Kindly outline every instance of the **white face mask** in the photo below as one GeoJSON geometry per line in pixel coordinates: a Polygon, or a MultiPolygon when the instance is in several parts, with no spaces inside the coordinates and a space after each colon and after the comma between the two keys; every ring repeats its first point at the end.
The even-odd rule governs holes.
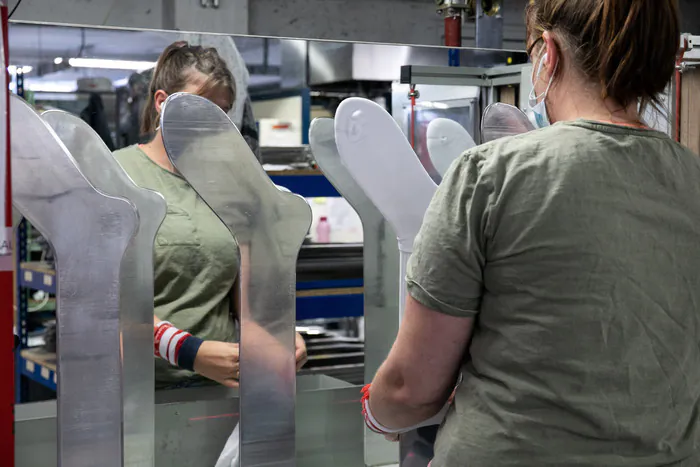
{"type": "Polygon", "coordinates": [[[531,118],[536,127],[543,128],[550,125],[546,107],[546,98],[553,82],[554,75],[558,66],[558,62],[555,66],[554,72],[551,75],[547,87],[543,93],[538,97],[535,93],[535,82],[539,77],[548,55],[545,53],[542,57],[537,68],[536,74],[532,76],[532,88],[529,97],[529,106],[534,118],[531,118]]]}

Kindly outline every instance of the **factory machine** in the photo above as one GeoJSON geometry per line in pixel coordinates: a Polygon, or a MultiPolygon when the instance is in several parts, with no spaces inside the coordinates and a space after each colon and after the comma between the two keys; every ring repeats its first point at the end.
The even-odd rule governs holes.
{"type": "MultiPolygon", "coordinates": [[[[160,194],[139,189],[123,172],[94,132],[78,119],[62,111],[39,114],[19,97],[8,98],[11,149],[12,199],[16,208],[48,239],[56,255],[57,309],[57,400],[15,405],[14,416],[0,410],[0,423],[14,430],[14,463],[17,467],[48,466],[213,466],[237,423],[241,466],[280,465],[356,467],[385,465],[426,466],[431,456],[435,427],[405,436],[399,447],[365,430],[359,403],[361,383],[369,381],[389,350],[399,326],[403,293],[401,280],[423,212],[440,176],[428,148],[429,122],[441,117],[458,122],[476,143],[484,142],[482,110],[497,101],[518,105],[528,95],[531,69],[526,65],[491,67],[450,67],[400,63],[401,82],[394,84],[391,115],[378,104],[362,99],[344,100],[333,119],[317,119],[310,125],[310,155],[337,192],[348,200],[363,221],[364,243],[331,254],[344,259],[343,269],[326,262],[329,247],[303,245],[311,221],[309,207],[302,197],[279,189],[264,171],[229,118],[209,101],[192,95],[171,95],[160,118],[170,161],[231,230],[247,239],[250,252],[250,299],[241,322],[241,380],[239,390],[209,387],[153,392],[152,343],[152,286],[149,282],[153,239],[166,210],[160,194]],[[339,279],[364,278],[364,342],[360,353],[364,363],[363,382],[343,373],[344,361],[335,366],[339,373],[306,371],[294,378],[293,335],[298,303],[294,285],[302,276],[311,283],[322,268],[339,279]],[[262,329],[280,344],[277,348],[261,348],[253,331],[262,329]],[[391,170],[396,174],[391,183],[377,183],[376,173],[391,170]],[[376,160],[388,146],[396,149],[386,161],[376,160]],[[413,196],[416,202],[395,204],[390,200],[413,196]],[[240,222],[243,209],[254,222],[240,222]]],[[[310,353],[329,345],[357,351],[360,340],[334,340],[322,335],[309,344],[310,353]]]]}

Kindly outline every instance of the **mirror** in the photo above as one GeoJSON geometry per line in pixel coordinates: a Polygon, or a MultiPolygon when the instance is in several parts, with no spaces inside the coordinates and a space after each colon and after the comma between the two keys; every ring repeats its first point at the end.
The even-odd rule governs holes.
{"type": "MultiPolygon", "coordinates": [[[[149,148],[135,146],[151,139],[141,134],[142,113],[149,105],[149,82],[155,62],[165,47],[178,40],[213,48],[234,73],[236,102],[227,114],[273,183],[305,197],[314,217],[296,261],[296,284],[281,286],[289,296],[296,295],[297,330],[306,344],[309,359],[297,378],[295,434],[297,466],[363,466],[363,424],[357,408],[358,389],[371,375],[364,375],[365,333],[363,294],[392,289],[385,284],[363,289],[363,280],[395,280],[396,271],[382,271],[368,277],[363,271],[364,227],[357,214],[319,170],[309,143],[309,128],[313,118],[334,118],[341,102],[350,97],[365,97],[388,111],[423,165],[436,182],[442,169],[434,166],[428,150],[430,122],[441,117],[458,123],[478,143],[483,109],[493,102],[519,103],[519,67],[528,61],[524,52],[459,50],[464,67],[504,67],[510,71],[507,84],[485,85],[482,72],[453,77],[455,70],[448,70],[448,49],[437,47],[399,46],[128,30],[88,29],[14,22],[9,29],[12,87],[38,110],[58,109],[80,116],[109,149],[117,150],[116,159],[139,186],[160,192],[168,203],[168,212],[156,238],[154,265],[156,313],[176,321],[186,315],[182,325],[211,340],[237,342],[238,324],[229,313],[229,291],[235,291],[234,279],[213,281],[210,275],[225,276],[224,272],[207,270],[203,265],[217,264],[228,273],[229,264],[222,261],[233,250],[215,228],[206,206],[207,196],[198,197],[165,160],[155,161],[149,148]],[[412,82],[402,82],[402,66],[415,66],[412,82]],[[192,254],[209,244],[207,258],[192,254]]],[[[238,409],[238,393],[157,361],[156,376],[157,390],[155,412],[155,466],[187,464],[214,465],[245,408],[238,409]]],[[[25,403],[55,399],[55,362],[48,358],[34,360],[29,350],[40,349],[55,359],[55,340],[50,336],[55,316],[56,281],[49,244],[28,224],[25,233],[26,255],[19,259],[21,295],[18,314],[24,346],[20,351],[23,369],[17,399],[25,403]]],[[[55,449],[35,450],[36,423],[46,423],[46,446],[55,446],[55,418],[43,411],[40,417],[25,411],[33,406],[17,405],[17,448],[24,465],[56,465],[55,449]]],[[[388,346],[396,330],[375,327],[382,320],[368,319],[367,338],[381,340],[380,349],[388,346]]],[[[371,225],[373,238],[387,238],[383,221],[371,225]]],[[[379,309],[397,305],[381,294],[373,301],[379,309]]],[[[207,190],[217,191],[226,181],[220,176],[207,190]]],[[[147,355],[143,364],[150,365],[154,357],[147,355]]],[[[187,157],[197,163],[200,159],[192,154],[187,157]]],[[[390,255],[378,247],[377,254],[390,255]]],[[[232,177],[229,188],[237,188],[232,177]]]]}

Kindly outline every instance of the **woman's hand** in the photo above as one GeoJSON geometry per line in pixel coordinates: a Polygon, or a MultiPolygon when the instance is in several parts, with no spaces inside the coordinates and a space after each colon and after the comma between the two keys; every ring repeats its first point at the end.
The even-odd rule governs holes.
{"type": "Polygon", "coordinates": [[[197,353],[194,364],[194,369],[196,373],[230,388],[238,387],[240,374],[239,359],[239,345],[237,344],[214,341],[204,341],[201,345],[197,353]]]}
{"type": "Polygon", "coordinates": [[[296,369],[298,371],[305,365],[308,360],[307,349],[303,337],[298,333],[296,333],[295,344],[296,369]]]}

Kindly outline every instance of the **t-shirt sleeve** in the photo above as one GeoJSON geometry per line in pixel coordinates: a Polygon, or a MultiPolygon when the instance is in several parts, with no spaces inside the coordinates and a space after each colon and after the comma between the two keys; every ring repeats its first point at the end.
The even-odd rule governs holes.
{"type": "Polygon", "coordinates": [[[493,186],[481,172],[484,161],[476,151],[464,155],[451,167],[439,187],[426,213],[422,226],[414,243],[414,250],[408,264],[406,281],[409,294],[419,302],[430,309],[450,315],[462,317],[472,317],[479,312],[483,286],[483,271],[485,264],[485,230],[493,186]]]}

